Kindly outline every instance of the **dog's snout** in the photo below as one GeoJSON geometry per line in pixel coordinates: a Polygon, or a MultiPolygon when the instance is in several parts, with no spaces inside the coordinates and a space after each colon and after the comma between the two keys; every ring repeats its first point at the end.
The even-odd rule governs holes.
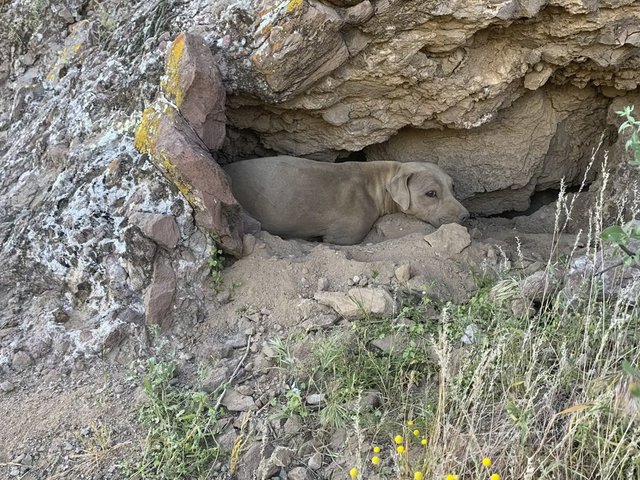
{"type": "Polygon", "coordinates": [[[464,223],[466,221],[470,218],[470,216],[469,212],[465,210],[465,211],[460,214],[459,217],[459,221],[460,223],[464,223]]]}

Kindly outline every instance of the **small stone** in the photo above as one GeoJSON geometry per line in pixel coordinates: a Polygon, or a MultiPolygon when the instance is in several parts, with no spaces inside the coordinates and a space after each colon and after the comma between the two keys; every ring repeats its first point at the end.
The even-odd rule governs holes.
{"type": "Polygon", "coordinates": [[[211,393],[215,391],[226,381],[229,376],[229,369],[224,366],[213,369],[210,371],[206,377],[202,382],[201,388],[207,393],[211,393]]]}
{"type": "Polygon", "coordinates": [[[479,328],[474,324],[470,324],[465,327],[464,333],[461,338],[461,342],[465,345],[469,345],[476,342],[477,336],[479,332],[479,328]]]}
{"type": "Polygon", "coordinates": [[[68,314],[66,312],[62,307],[60,307],[55,310],[54,310],[53,314],[54,320],[58,323],[66,323],[70,318],[68,314]]]}
{"type": "Polygon", "coordinates": [[[361,277],[357,275],[352,278],[352,281],[355,286],[356,285],[361,281],[361,277]]]}
{"type": "Polygon", "coordinates": [[[335,324],[338,320],[338,316],[334,314],[321,314],[308,319],[301,323],[300,325],[306,332],[324,329],[335,324]]]}
{"type": "Polygon", "coordinates": [[[309,458],[308,462],[308,466],[310,469],[315,471],[320,469],[322,466],[323,462],[323,458],[321,453],[320,452],[316,452],[309,458]]]}
{"type": "Polygon", "coordinates": [[[222,401],[222,405],[223,405],[230,411],[240,412],[254,410],[255,408],[255,403],[252,397],[247,395],[244,395],[237,391],[233,389],[227,391],[222,401]]]}
{"type": "Polygon", "coordinates": [[[303,424],[299,415],[291,415],[286,421],[283,428],[284,428],[285,433],[289,435],[293,435],[299,432],[303,428],[303,424]]]}
{"type": "Polygon", "coordinates": [[[433,233],[425,236],[424,239],[432,248],[436,252],[449,257],[459,254],[467,247],[471,244],[471,238],[466,227],[458,224],[444,224],[433,233]]]}
{"type": "Polygon", "coordinates": [[[346,319],[357,319],[367,314],[382,315],[388,315],[392,313],[394,304],[392,299],[388,292],[380,288],[351,288],[347,295],[340,292],[317,292],[313,297],[320,303],[329,306],[346,319]]]}
{"type": "Polygon", "coordinates": [[[314,406],[318,406],[324,403],[325,397],[325,395],[321,393],[317,393],[315,394],[311,394],[306,397],[306,401],[308,405],[314,406]]]}
{"type": "Polygon", "coordinates": [[[245,234],[242,240],[243,244],[243,248],[242,255],[244,256],[248,256],[252,254],[255,248],[256,244],[256,239],[254,235],[250,234],[245,234]]]}
{"type": "Polygon", "coordinates": [[[238,334],[234,336],[229,338],[225,343],[225,345],[227,345],[234,349],[246,347],[247,343],[246,336],[243,334],[238,334]]]}
{"type": "Polygon", "coordinates": [[[401,351],[406,343],[406,339],[403,335],[395,334],[388,334],[383,337],[371,341],[371,346],[386,354],[392,354],[401,351]]]}
{"type": "Polygon", "coordinates": [[[14,384],[10,381],[7,380],[0,383],[0,391],[4,393],[8,393],[13,391],[15,388],[14,384]]]}
{"type": "Polygon", "coordinates": [[[225,290],[220,291],[216,296],[216,300],[220,305],[224,305],[230,302],[231,298],[231,293],[230,291],[225,289],[225,290]]]}
{"type": "Polygon", "coordinates": [[[400,266],[395,270],[395,275],[398,281],[402,283],[405,283],[409,281],[411,277],[411,272],[410,265],[408,264],[404,264],[400,266]]]}
{"type": "Polygon", "coordinates": [[[254,393],[254,389],[249,385],[241,385],[237,387],[236,386],[236,391],[243,395],[251,395],[254,393]]]}
{"type": "Polygon", "coordinates": [[[309,480],[312,478],[311,477],[309,473],[305,467],[300,466],[292,469],[288,471],[288,479],[291,480],[309,480]]]}
{"type": "Polygon", "coordinates": [[[275,448],[275,449],[271,457],[272,463],[280,467],[286,467],[290,465],[293,459],[295,453],[294,450],[283,446],[279,446],[275,448]]]}
{"type": "Polygon", "coordinates": [[[323,277],[321,277],[318,279],[317,286],[318,291],[326,291],[328,287],[329,283],[327,278],[323,277]]]}
{"type": "Polygon", "coordinates": [[[269,358],[276,358],[278,355],[276,351],[265,341],[262,346],[262,354],[269,358]]]}
{"type": "Polygon", "coordinates": [[[217,437],[217,442],[223,451],[231,451],[235,443],[237,438],[237,434],[235,428],[229,426],[222,434],[217,437]]]}
{"type": "Polygon", "coordinates": [[[20,372],[24,370],[33,364],[33,360],[27,353],[22,351],[18,351],[13,355],[12,360],[12,366],[15,370],[20,372]]]}

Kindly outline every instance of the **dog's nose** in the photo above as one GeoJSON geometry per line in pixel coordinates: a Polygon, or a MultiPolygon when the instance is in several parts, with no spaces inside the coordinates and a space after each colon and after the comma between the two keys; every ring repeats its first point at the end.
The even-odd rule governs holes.
{"type": "Polygon", "coordinates": [[[459,222],[462,223],[463,223],[468,220],[470,216],[469,212],[465,210],[465,212],[459,215],[459,222]]]}

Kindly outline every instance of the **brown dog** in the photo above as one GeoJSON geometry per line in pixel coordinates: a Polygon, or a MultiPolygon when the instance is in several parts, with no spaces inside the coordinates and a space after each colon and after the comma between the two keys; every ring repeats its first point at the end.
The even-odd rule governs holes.
{"type": "Polygon", "coordinates": [[[355,244],[362,240],[379,217],[391,213],[402,212],[412,215],[437,227],[445,223],[457,223],[468,218],[468,210],[453,197],[451,178],[434,164],[418,162],[404,163],[390,161],[327,163],[289,156],[277,156],[237,162],[223,167],[232,180],[232,191],[241,205],[271,233],[287,237],[307,238],[322,237],[323,241],[344,245],[355,244]]]}

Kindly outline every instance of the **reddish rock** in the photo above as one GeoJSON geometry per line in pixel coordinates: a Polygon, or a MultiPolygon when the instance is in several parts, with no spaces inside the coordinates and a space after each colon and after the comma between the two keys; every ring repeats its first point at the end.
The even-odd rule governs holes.
{"type": "Polygon", "coordinates": [[[225,252],[240,257],[243,250],[242,237],[245,232],[257,230],[257,222],[246,215],[232,194],[228,178],[208,151],[220,147],[225,137],[224,116],[225,91],[211,53],[200,38],[192,35],[180,34],[173,43],[167,56],[166,69],[166,79],[162,85],[165,96],[170,102],[160,98],[146,110],[135,134],[135,146],[140,152],[149,154],[156,165],[179,190],[195,210],[196,223],[211,232],[225,252]]]}
{"type": "Polygon", "coordinates": [[[135,146],[142,152],[150,154],[154,163],[179,190],[194,209],[196,214],[196,223],[208,230],[216,237],[223,250],[238,257],[242,255],[243,246],[242,237],[244,230],[244,217],[242,208],[232,194],[228,177],[215,161],[187,122],[173,107],[156,103],[146,110],[136,132],[135,146]]]}
{"type": "Polygon", "coordinates": [[[131,221],[140,228],[144,235],[162,247],[170,250],[176,247],[180,237],[180,232],[174,216],[152,213],[136,212],[131,217],[131,221]]]}
{"type": "Polygon", "coordinates": [[[151,284],[147,290],[144,297],[145,315],[145,321],[147,325],[158,325],[164,330],[170,326],[170,312],[175,296],[177,283],[176,282],[176,276],[169,260],[159,255],[155,260],[153,276],[151,284]]]}
{"type": "Polygon", "coordinates": [[[166,97],[176,105],[185,119],[191,126],[209,150],[218,150],[224,142],[226,130],[226,118],[225,111],[226,93],[221,76],[211,52],[200,36],[182,33],[177,36],[168,52],[166,62],[166,80],[162,85],[166,97]]]}

